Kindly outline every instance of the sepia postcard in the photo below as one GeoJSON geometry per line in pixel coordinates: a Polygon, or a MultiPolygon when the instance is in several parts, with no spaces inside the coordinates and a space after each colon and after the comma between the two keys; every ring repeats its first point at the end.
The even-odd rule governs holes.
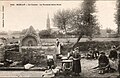
{"type": "Polygon", "coordinates": [[[7,77],[22,77],[22,78],[26,77],[35,78],[33,77],[41,78],[45,77],[56,78],[77,78],[75,77],[82,78],[98,78],[96,77],[105,78],[120,78],[120,61],[119,56],[120,58],[119,52],[120,38],[119,40],[120,34],[120,28],[119,24],[120,18],[120,1],[118,0],[0,0],[0,78],[7,77]]]}

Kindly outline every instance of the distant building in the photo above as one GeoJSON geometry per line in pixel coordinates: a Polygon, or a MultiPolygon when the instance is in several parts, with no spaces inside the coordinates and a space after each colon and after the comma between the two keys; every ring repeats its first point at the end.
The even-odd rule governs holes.
{"type": "Polygon", "coordinates": [[[47,26],[47,30],[48,30],[52,29],[50,27],[50,20],[49,15],[48,13],[46,25],[47,26]]]}

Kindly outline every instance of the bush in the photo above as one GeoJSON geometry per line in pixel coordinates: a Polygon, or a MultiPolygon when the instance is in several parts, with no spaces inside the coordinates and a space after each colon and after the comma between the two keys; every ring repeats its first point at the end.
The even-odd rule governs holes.
{"type": "Polygon", "coordinates": [[[29,63],[33,64],[37,66],[44,65],[45,67],[46,63],[45,65],[46,59],[46,57],[45,52],[40,49],[34,49],[30,48],[32,49],[22,49],[22,59],[23,65],[29,63]],[[44,63],[44,64],[43,65],[43,63],[44,63]]]}
{"type": "MultiPolygon", "coordinates": [[[[77,45],[78,48],[79,46],[79,50],[85,52],[83,51],[88,51],[89,47],[90,48],[94,50],[96,48],[98,48],[99,51],[105,51],[110,49],[112,47],[110,46],[116,45],[114,46],[118,47],[120,43],[119,41],[112,41],[104,42],[92,41],[88,41],[86,42],[79,42],[77,45]]],[[[74,44],[72,42],[71,44],[67,44],[63,45],[63,49],[62,50],[63,54],[67,54],[71,49],[72,46],[70,46],[74,44]]]]}

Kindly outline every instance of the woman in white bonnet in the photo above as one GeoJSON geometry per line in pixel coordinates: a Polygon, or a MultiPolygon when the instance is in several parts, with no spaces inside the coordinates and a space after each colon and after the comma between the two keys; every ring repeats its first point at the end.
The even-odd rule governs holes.
{"type": "MultiPolygon", "coordinates": [[[[79,52],[79,48],[78,47],[76,48],[71,52],[70,56],[72,56],[73,64],[72,71],[76,74],[74,75],[79,75],[81,72],[81,64],[80,59],[81,61],[81,56],[79,52]]],[[[70,58],[70,57],[69,56],[69,58],[70,58]]]]}
{"type": "Polygon", "coordinates": [[[60,53],[61,55],[61,45],[58,38],[56,40],[56,48],[58,56],[60,53]]]}
{"type": "Polygon", "coordinates": [[[55,64],[54,66],[54,60],[52,55],[47,55],[47,65],[49,69],[50,69],[54,68],[55,64]]]}

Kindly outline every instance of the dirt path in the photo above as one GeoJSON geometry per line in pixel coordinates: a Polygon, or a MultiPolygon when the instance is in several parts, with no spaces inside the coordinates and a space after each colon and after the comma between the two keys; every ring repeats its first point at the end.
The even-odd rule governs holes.
{"type": "MultiPolygon", "coordinates": [[[[118,76],[118,72],[112,73],[98,74],[98,70],[96,69],[91,69],[97,66],[97,60],[90,60],[82,59],[81,61],[82,71],[81,76],[77,77],[79,78],[87,78],[85,77],[89,78],[93,77],[91,78],[99,78],[97,77],[104,78],[116,78],[118,76]]],[[[0,71],[0,78],[7,77],[33,77],[31,78],[35,77],[39,77],[37,78],[42,77],[42,74],[45,72],[43,71],[0,71]]],[[[61,78],[67,78],[63,76],[62,76],[61,78]]],[[[60,77],[55,77],[58,78],[60,77]]],[[[66,77],[69,78],[71,77],[66,77]]],[[[76,77],[72,77],[75,78],[76,78],[76,77]]]]}
{"type": "Polygon", "coordinates": [[[82,71],[81,76],[86,77],[104,77],[102,78],[106,77],[110,77],[114,78],[118,76],[118,72],[112,73],[98,74],[98,70],[96,69],[92,69],[97,66],[98,66],[98,61],[96,60],[90,60],[82,59],[81,61],[82,71]]]}
{"type": "MultiPolygon", "coordinates": [[[[112,73],[98,74],[98,69],[92,69],[97,66],[98,66],[98,61],[96,60],[90,60],[82,59],[81,62],[82,71],[80,76],[77,77],[80,78],[87,78],[85,77],[89,78],[93,77],[91,78],[99,78],[97,77],[104,78],[116,78],[118,76],[118,72],[112,73]]],[[[66,77],[62,76],[62,78],[66,78],[66,77]]],[[[77,76],[73,77],[73,78],[77,78],[75,77],[77,76]]],[[[67,78],[70,78],[68,76],[67,78]]],[[[57,76],[57,78],[58,78],[58,77],[57,76]]]]}
{"type": "Polygon", "coordinates": [[[43,71],[0,71],[0,78],[37,78],[42,77],[43,71]]]}

